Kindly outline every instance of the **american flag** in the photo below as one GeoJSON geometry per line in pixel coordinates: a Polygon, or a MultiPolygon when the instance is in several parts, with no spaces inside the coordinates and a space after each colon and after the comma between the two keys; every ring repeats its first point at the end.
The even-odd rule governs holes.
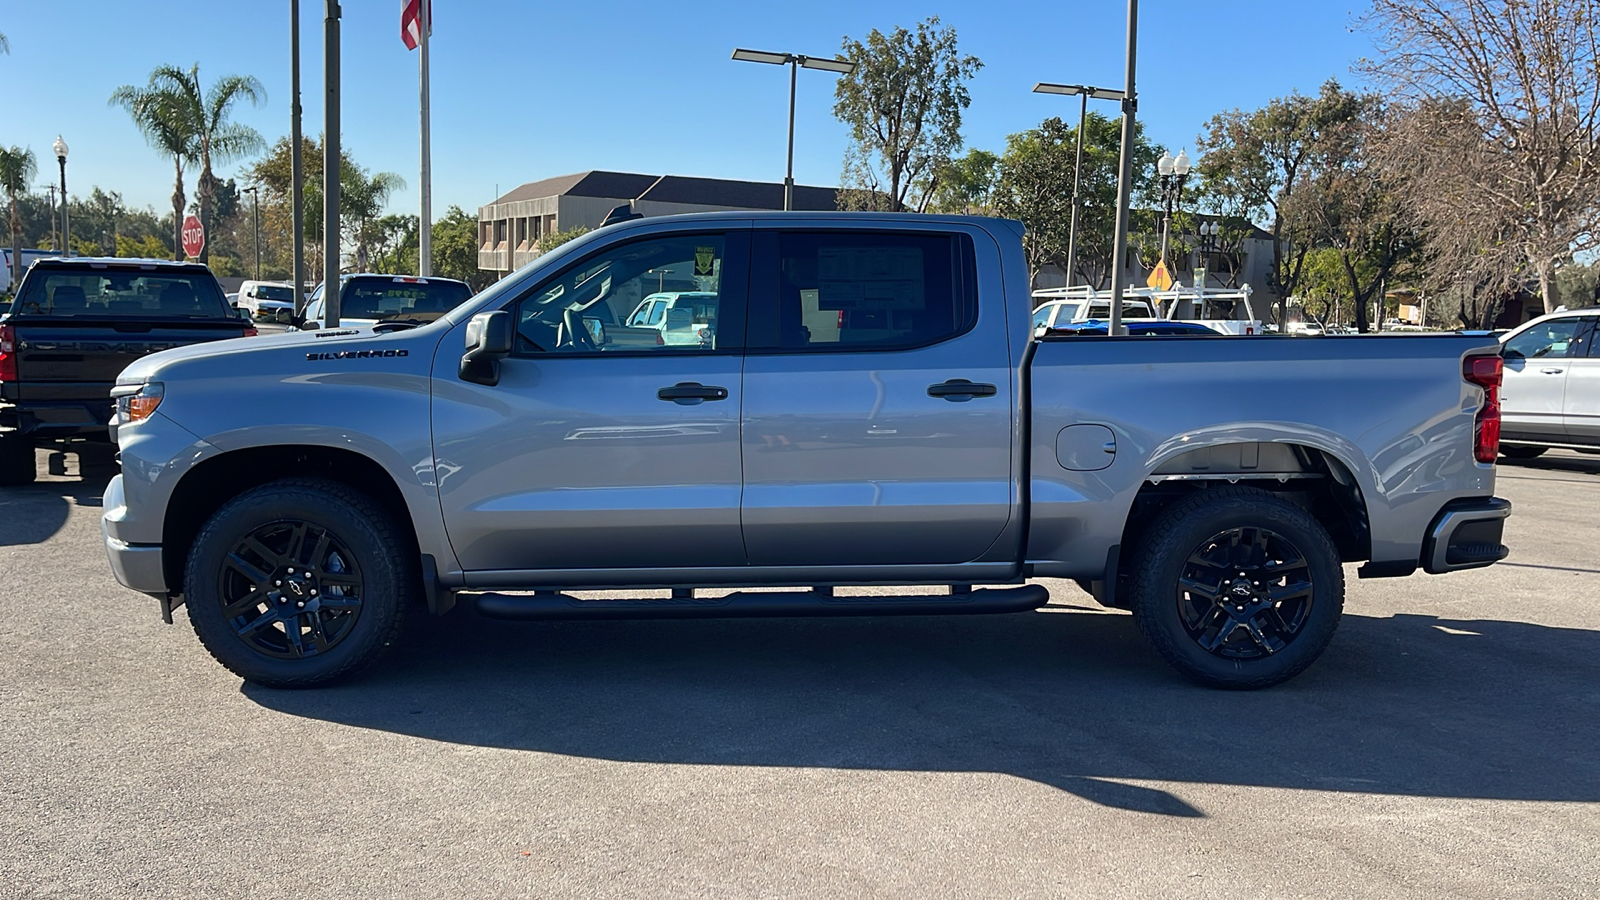
{"type": "MultiPolygon", "coordinates": [[[[408,50],[414,50],[419,46],[421,33],[420,24],[420,5],[423,0],[402,0],[401,35],[402,40],[408,50]]],[[[431,0],[427,0],[428,4],[427,15],[429,23],[429,33],[431,38],[433,19],[431,0]]]]}

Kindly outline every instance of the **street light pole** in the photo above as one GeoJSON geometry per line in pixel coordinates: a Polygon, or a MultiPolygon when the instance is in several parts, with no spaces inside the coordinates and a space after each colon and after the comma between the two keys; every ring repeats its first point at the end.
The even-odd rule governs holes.
{"type": "Polygon", "coordinates": [[[790,66],[791,72],[789,97],[786,174],[783,187],[783,210],[788,211],[793,210],[793,192],[794,184],[793,171],[797,70],[802,67],[846,74],[853,72],[857,64],[852,61],[785,53],[736,49],[730,58],[741,61],[790,66]]]}
{"type": "Polygon", "coordinates": [[[1158,171],[1160,182],[1160,192],[1163,209],[1163,223],[1160,248],[1160,259],[1164,266],[1167,259],[1171,222],[1175,209],[1181,202],[1181,194],[1190,170],[1190,162],[1184,150],[1180,150],[1178,157],[1174,158],[1165,150],[1158,162],[1158,171]]]}
{"type": "Polygon", "coordinates": [[[1070,222],[1066,278],[1069,288],[1074,277],[1076,257],[1076,237],[1081,204],[1080,199],[1081,173],[1083,158],[1088,99],[1121,100],[1124,96],[1122,91],[1079,85],[1066,85],[1046,83],[1037,83],[1032,92],[1080,96],[1080,118],[1077,132],[1076,153],[1070,222]]]}
{"type": "Polygon", "coordinates": [[[59,134],[52,147],[57,157],[60,169],[61,211],[63,256],[71,257],[70,242],[70,218],[66,176],[66,164],[69,147],[59,134]]]}
{"type": "Polygon", "coordinates": [[[1124,292],[1124,263],[1127,247],[1137,100],[1135,84],[1137,35],[1137,0],[1129,0],[1128,5],[1126,64],[1126,81],[1122,105],[1122,128],[1117,199],[1111,271],[1112,285],[1108,334],[1118,336],[1124,333],[1121,321],[1124,292]]]}
{"type": "Polygon", "coordinates": [[[340,171],[341,167],[340,112],[340,27],[341,10],[339,0],[326,0],[324,29],[325,49],[324,204],[324,254],[323,265],[324,327],[337,328],[340,322],[340,171]]]}
{"type": "Polygon", "coordinates": [[[292,269],[294,312],[296,323],[303,313],[305,304],[303,289],[305,281],[304,254],[302,131],[301,125],[302,117],[300,83],[300,45],[299,0],[290,0],[291,48],[291,167],[292,269]]]}
{"type": "Polygon", "coordinates": [[[259,227],[259,186],[251,186],[243,191],[252,194],[253,208],[253,233],[255,257],[255,280],[261,280],[261,245],[259,227]]]}

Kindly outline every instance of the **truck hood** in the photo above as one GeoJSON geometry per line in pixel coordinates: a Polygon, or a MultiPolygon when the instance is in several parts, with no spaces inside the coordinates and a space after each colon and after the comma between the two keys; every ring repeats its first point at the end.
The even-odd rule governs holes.
{"type": "Polygon", "coordinates": [[[382,365],[382,359],[430,355],[449,325],[376,333],[369,327],[352,327],[302,332],[289,332],[203,343],[159,352],[145,356],[126,368],[117,379],[120,384],[162,379],[175,370],[188,368],[190,364],[205,363],[209,371],[222,364],[230,373],[261,372],[280,372],[290,367],[301,368],[309,364],[359,358],[367,363],[382,365]]]}

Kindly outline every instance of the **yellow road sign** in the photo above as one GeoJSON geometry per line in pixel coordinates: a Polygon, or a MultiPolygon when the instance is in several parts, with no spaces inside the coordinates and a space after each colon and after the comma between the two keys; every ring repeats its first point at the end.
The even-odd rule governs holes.
{"type": "Polygon", "coordinates": [[[1147,286],[1157,290],[1170,290],[1174,281],[1167,269],[1164,262],[1160,262],[1147,279],[1147,286]]]}

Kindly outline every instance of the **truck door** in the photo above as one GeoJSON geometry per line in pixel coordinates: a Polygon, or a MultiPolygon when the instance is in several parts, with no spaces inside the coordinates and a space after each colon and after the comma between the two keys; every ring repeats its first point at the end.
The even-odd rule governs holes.
{"type": "Polygon", "coordinates": [[[465,570],[604,569],[742,566],[745,559],[738,518],[741,484],[739,439],[740,377],[749,238],[744,230],[671,234],[606,245],[506,301],[516,325],[515,352],[500,362],[499,384],[489,387],[458,378],[464,326],[446,336],[434,362],[433,428],[436,475],[448,538],[465,570]],[[662,289],[706,292],[707,311],[722,323],[705,345],[616,343],[606,331],[607,323],[623,322],[646,295],[662,289]]]}
{"type": "Polygon", "coordinates": [[[751,565],[954,564],[977,560],[993,544],[1011,516],[1014,494],[1011,469],[1014,400],[1003,305],[998,290],[993,305],[979,309],[974,242],[968,234],[941,230],[884,232],[788,228],[756,231],[752,267],[750,341],[744,372],[744,492],[741,515],[746,549],[751,565]]]}
{"type": "Polygon", "coordinates": [[[1530,327],[1506,341],[1503,347],[1504,369],[1502,395],[1503,430],[1509,435],[1541,437],[1558,441],[1567,434],[1563,422],[1567,377],[1571,361],[1569,354],[1577,339],[1584,320],[1574,316],[1546,320],[1530,327]]]}

